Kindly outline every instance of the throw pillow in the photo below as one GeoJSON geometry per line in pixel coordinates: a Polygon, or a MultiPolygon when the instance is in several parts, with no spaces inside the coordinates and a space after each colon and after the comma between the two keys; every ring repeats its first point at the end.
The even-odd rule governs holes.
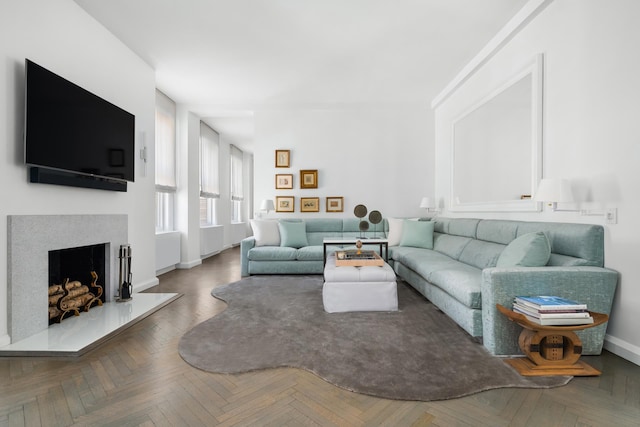
{"type": "Polygon", "coordinates": [[[278,222],[274,220],[251,220],[250,222],[256,242],[255,241],[255,246],[280,246],[280,234],[278,224],[278,222]]]}
{"type": "Polygon", "coordinates": [[[498,259],[496,265],[498,267],[512,267],[516,266],[537,267],[546,265],[550,257],[551,250],[549,241],[546,235],[542,232],[533,232],[521,236],[515,239],[503,250],[498,259]]]}
{"type": "Polygon", "coordinates": [[[402,235],[400,243],[400,246],[405,246],[429,249],[433,249],[433,242],[434,222],[428,221],[421,221],[405,220],[402,229],[402,235]]]}
{"type": "Polygon", "coordinates": [[[402,235],[402,228],[404,220],[396,218],[389,218],[387,219],[389,227],[389,230],[387,238],[388,242],[388,246],[399,246],[402,235]]]}
{"type": "Polygon", "coordinates": [[[281,239],[280,246],[298,248],[308,246],[308,243],[306,233],[306,226],[304,222],[297,222],[281,221],[278,223],[281,239]]]}

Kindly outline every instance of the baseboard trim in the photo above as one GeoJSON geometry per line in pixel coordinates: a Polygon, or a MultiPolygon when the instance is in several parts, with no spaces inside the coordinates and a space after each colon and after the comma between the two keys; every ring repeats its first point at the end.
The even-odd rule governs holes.
{"type": "Polygon", "coordinates": [[[145,282],[137,284],[134,286],[133,290],[135,293],[143,291],[159,284],[159,280],[156,276],[155,278],[145,282]]]}
{"type": "Polygon", "coordinates": [[[202,264],[202,259],[199,258],[199,259],[187,262],[182,262],[178,264],[177,263],[177,268],[180,269],[189,269],[198,266],[202,264]]]}
{"type": "Polygon", "coordinates": [[[168,272],[172,271],[176,269],[176,265],[172,265],[156,271],[156,276],[159,276],[168,272]]]}
{"type": "Polygon", "coordinates": [[[211,253],[202,255],[201,258],[203,260],[219,254],[223,251],[216,251],[211,253]]]}
{"type": "Polygon", "coordinates": [[[605,339],[603,347],[607,350],[635,364],[640,366],[640,347],[634,345],[622,340],[607,334],[605,337],[605,339]]]}

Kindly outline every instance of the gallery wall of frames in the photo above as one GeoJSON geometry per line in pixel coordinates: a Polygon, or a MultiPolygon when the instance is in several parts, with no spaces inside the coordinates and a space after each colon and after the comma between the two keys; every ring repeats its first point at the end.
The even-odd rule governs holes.
{"type": "Polygon", "coordinates": [[[325,212],[334,213],[344,212],[344,198],[341,196],[334,196],[320,197],[314,192],[310,192],[309,196],[299,197],[297,202],[295,196],[282,194],[282,190],[293,190],[296,181],[300,189],[311,190],[317,190],[319,186],[317,169],[301,169],[297,173],[287,170],[292,168],[292,155],[291,150],[279,149],[275,151],[275,167],[282,170],[282,173],[275,173],[275,189],[277,193],[275,197],[275,206],[276,212],[287,213],[295,213],[297,204],[299,212],[320,212],[323,206],[325,212]]]}

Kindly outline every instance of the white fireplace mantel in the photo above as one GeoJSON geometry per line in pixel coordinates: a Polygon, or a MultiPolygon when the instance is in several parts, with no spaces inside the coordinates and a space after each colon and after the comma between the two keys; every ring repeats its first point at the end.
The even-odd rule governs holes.
{"type": "Polygon", "coordinates": [[[105,255],[105,292],[107,301],[112,301],[116,293],[118,277],[118,251],[120,246],[128,242],[128,215],[17,215],[8,217],[8,329],[12,342],[17,342],[48,328],[48,251],[106,243],[107,247],[105,255]]]}

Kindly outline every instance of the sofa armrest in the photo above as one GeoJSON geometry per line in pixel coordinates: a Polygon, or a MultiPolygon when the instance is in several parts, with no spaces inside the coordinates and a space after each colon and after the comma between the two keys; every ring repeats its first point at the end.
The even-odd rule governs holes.
{"type": "Polygon", "coordinates": [[[255,247],[255,238],[253,235],[242,240],[240,245],[241,265],[241,276],[244,277],[249,276],[248,265],[248,254],[249,250],[255,247]]]}
{"type": "MultiPolygon", "coordinates": [[[[618,278],[618,272],[609,269],[596,267],[515,267],[511,268],[488,268],[483,270],[481,286],[483,321],[483,344],[492,354],[501,355],[521,354],[517,341],[522,328],[497,311],[496,303],[511,309],[514,297],[536,295],[555,295],[586,303],[589,310],[603,313],[610,314],[618,278]]],[[[607,326],[603,325],[585,330],[579,333],[583,343],[584,354],[600,354],[607,326]]]]}

